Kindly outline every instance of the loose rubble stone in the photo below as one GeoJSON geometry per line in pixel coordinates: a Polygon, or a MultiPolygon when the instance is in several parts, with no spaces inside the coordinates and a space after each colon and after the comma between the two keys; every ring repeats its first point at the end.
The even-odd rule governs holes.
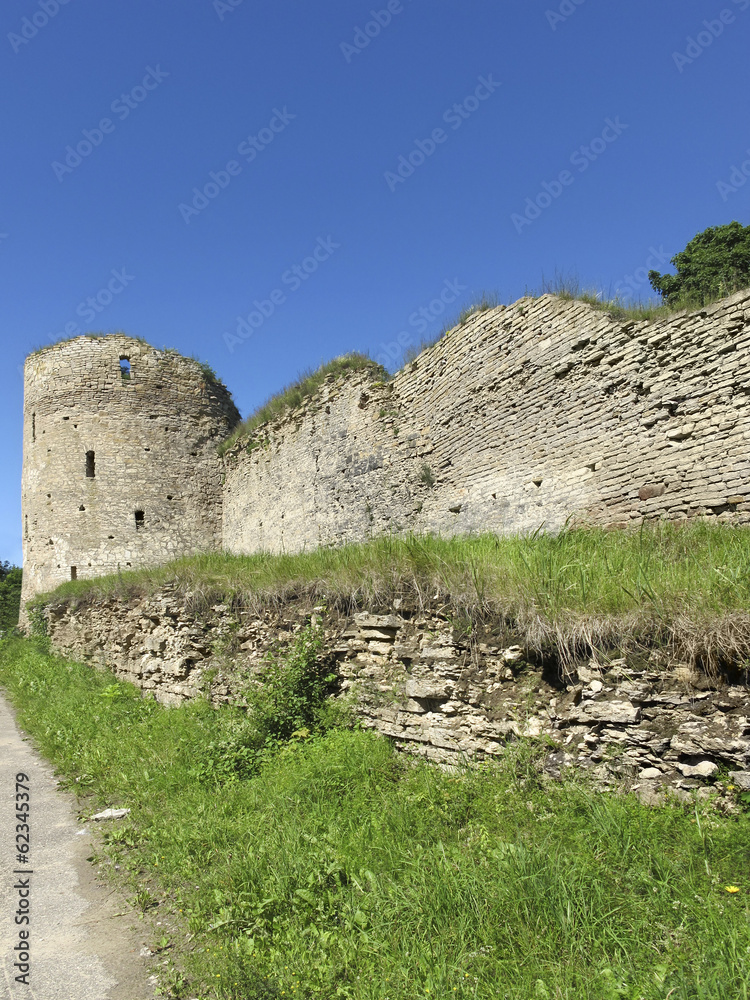
{"type": "Polygon", "coordinates": [[[118,809],[112,808],[109,808],[92,816],[91,819],[95,821],[99,821],[122,818],[130,813],[130,808],[124,808],[118,809]]]}
{"type": "Polygon", "coordinates": [[[691,765],[677,762],[676,766],[685,777],[703,777],[707,778],[715,776],[718,771],[718,767],[714,762],[708,761],[703,761],[695,765],[691,765]]]}
{"type": "Polygon", "coordinates": [[[649,767],[643,769],[640,773],[639,777],[642,779],[656,779],[662,777],[662,772],[658,768],[654,767],[649,767]]]}
{"type": "Polygon", "coordinates": [[[597,722],[626,725],[630,725],[637,722],[640,718],[641,712],[639,708],[633,705],[628,701],[618,701],[596,701],[583,703],[577,715],[577,720],[584,723],[591,722],[597,722]]]}

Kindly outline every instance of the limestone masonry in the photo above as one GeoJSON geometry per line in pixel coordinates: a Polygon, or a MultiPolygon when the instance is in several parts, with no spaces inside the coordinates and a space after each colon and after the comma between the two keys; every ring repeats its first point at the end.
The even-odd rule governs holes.
{"type": "MultiPolygon", "coordinates": [[[[324,613],[312,616],[323,628],[324,652],[339,678],[338,696],[350,702],[362,724],[390,737],[400,749],[452,766],[468,759],[498,756],[517,736],[551,737],[546,767],[553,775],[566,765],[589,770],[598,782],[629,781],[644,801],[657,803],[668,789],[680,797],[709,793],[708,783],[728,771],[735,786],[750,790],[750,698],[746,671],[711,678],[668,648],[580,662],[565,677],[534,662],[534,652],[509,643],[494,623],[468,634],[456,628],[447,615],[432,610],[406,614],[402,608],[391,614],[358,613],[347,619],[324,613]]],[[[289,602],[281,609],[232,609],[224,603],[196,609],[189,596],[167,586],[153,595],[128,599],[96,598],[93,603],[53,602],[44,610],[52,646],[65,655],[108,668],[168,705],[205,693],[216,704],[240,698],[249,676],[263,682],[267,656],[311,619],[304,601],[289,602]]]]}
{"type": "Polygon", "coordinates": [[[22,499],[24,561],[23,600],[73,578],[89,577],[164,562],[183,554],[221,546],[222,471],[215,449],[240,419],[227,390],[205,374],[199,363],[120,335],[102,337],[79,337],[30,355],[25,365],[24,440],[22,499]]]}
{"type": "Polygon", "coordinates": [[[585,304],[547,295],[476,314],[385,383],[366,373],[328,382],[313,400],[233,444],[221,458],[216,450],[240,419],[227,391],[194,361],[120,335],[78,338],[45,349],[27,359],[25,376],[23,500],[24,600],[65,580],[160,563],[186,553],[221,548],[236,553],[296,551],[402,531],[456,533],[558,529],[567,519],[594,524],[636,524],[644,518],[714,516],[737,523],[750,523],[750,292],[744,291],[703,310],[652,323],[615,320],[585,304]]]}

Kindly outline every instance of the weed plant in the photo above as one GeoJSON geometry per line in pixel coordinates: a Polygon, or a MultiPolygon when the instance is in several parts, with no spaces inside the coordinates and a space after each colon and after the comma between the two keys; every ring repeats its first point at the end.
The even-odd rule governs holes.
{"type": "MultiPolygon", "coordinates": [[[[128,819],[108,827],[106,853],[126,871],[134,903],[163,921],[153,948],[168,948],[179,959],[166,980],[169,996],[254,1000],[286,997],[367,1000],[499,1000],[748,1000],[750,976],[750,819],[721,817],[704,804],[645,808],[633,796],[591,792],[579,779],[550,783],[540,777],[539,750],[529,743],[514,743],[497,762],[450,772],[406,759],[374,732],[313,726],[308,736],[295,731],[249,770],[226,766],[238,756],[231,743],[248,718],[235,708],[212,709],[202,701],[167,710],[103,672],[50,655],[39,643],[12,638],[0,643],[0,678],[17,707],[19,720],[72,788],[87,794],[86,812],[110,805],[130,807],[128,819]]],[[[310,662],[315,652],[297,647],[295,654],[310,662]]],[[[317,693],[303,702],[320,705],[317,693]]]]}

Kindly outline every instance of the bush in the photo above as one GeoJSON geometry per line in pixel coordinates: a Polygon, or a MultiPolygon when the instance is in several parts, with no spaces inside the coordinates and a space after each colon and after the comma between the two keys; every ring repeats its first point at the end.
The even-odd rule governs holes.
{"type": "Polygon", "coordinates": [[[22,571],[20,567],[11,566],[8,562],[0,563],[0,637],[16,628],[18,624],[22,579],[22,571]]]}
{"type": "Polygon", "coordinates": [[[293,642],[268,660],[261,676],[254,680],[245,695],[245,708],[235,710],[215,738],[206,743],[203,739],[195,748],[190,776],[203,783],[224,785],[249,778],[272,760],[283,746],[298,744],[312,736],[321,734],[348,722],[346,710],[328,698],[336,678],[328,659],[323,654],[323,633],[321,627],[309,625],[298,633],[293,642]]]}
{"type": "Polygon", "coordinates": [[[258,686],[248,696],[248,707],[253,724],[262,743],[287,741],[298,734],[306,735],[327,728],[325,710],[326,698],[336,677],[327,659],[322,655],[324,638],[322,629],[311,624],[300,632],[293,643],[283,654],[270,660],[258,686]]]}
{"type": "Polygon", "coordinates": [[[675,255],[671,260],[677,271],[677,275],[661,274],[655,270],[649,271],[649,280],[653,288],[660,293],[665,303],[671,305],[700,306],[750,285],[750,226],[744,227],[734,221],[727,225],[709,228],[698,234],[689,242],[683,251],[675,255]]]}

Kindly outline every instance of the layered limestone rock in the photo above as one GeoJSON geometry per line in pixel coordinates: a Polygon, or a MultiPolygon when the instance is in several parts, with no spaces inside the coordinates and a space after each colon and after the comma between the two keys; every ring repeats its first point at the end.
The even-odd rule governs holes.
{"type": "MultiPolygon", "coordinates": [[[[522,736],[550,737],[548,766],[553,772],[570,765],[587,768],[602,782],[624,774],[648,797],[667,787],[682,792],[706,787],[720,771],[750,772],[750,694],[746,676],[710,678],[690,665],[672,661],[666,652],[577,664],[565,676],[534,663],[534,655],[511,643],[500,625],[480,637],[463,635],[441,614],[407,615],[397,612],[384,616],[363,612],[346,621],[316,614],[325,633],[327,655],[337,664],[341,697],[350,700],[363,723],[390,737],[401,748],[447,766],[500,754],[508,742],[522,736]]],[[[121,678],[132,682],[168,705],[204,693],[217,703],[241,698],[249,677],[261,681],[269,652],[288,642],[311,617],[301,605],[290,605],[283,611],[234,611],[221,604],[197,612],[185,609],[192,599],[167,590],[128,602],[105,600],[77,608],[65,605],[47,608],[48,630],[56,650],[110,668],[121,678]]]]}

